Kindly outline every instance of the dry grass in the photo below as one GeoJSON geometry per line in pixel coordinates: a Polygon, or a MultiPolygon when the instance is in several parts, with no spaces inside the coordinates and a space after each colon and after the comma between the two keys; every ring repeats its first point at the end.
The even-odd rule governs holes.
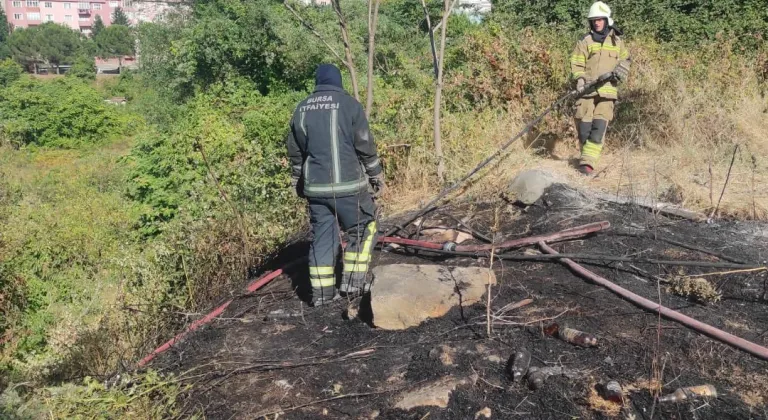
{"type": "Polygon", "coordinates": [[[717,379],[726,381],[732,384],[731,392],[738,396],[746,404],[752,407],[765,407],[768,403],[768,374],[747,372],[735,365],[732,369],[718,372],[717,379]]]}
{"type": "Polygon", "coordinates": [[[628,393],[633,392],[647,391],[651,393],[660,393],[663,386],[663,383],[656,379],[650,380],[646,378],[638,378],[634,383],[623,386],[624,391],[628,393]]]}
{"type": "MultiPolygon", "coordinates": [[[[708,214],[715,208],[723,187],[735,145],[740,145],[729,182],[718,211],[720,217],[768,220],[768,104],[761,94],[760,77],[749,61],[704,49],[693,54],[673,56],[659,51],[658,46],[634,43],[631,47],[633,54],[633,73],[629,82],[621,90],[621,100],[616,117],[606,137],[606,148],[597,169],[598,178],[584,178],[577,174],[570,161],[578,156],[577,142],[568,112],[551,115],[534,136],[540,141],[532,143],[530,138],[513,145],[501,162],[486,171],[490,175],[467,187],[466,194],[472,196],[494,196],[519,170],[537,167],[549,170],[564,180],[580,186],[628,196],[679,202],[685,207],[708,214]],[[543,142],[548,154],[533,149],[543,142]]],[[[457,180],[524,126],[531,117],[513,103],[507,110],[496,109],[443,115],[443,138],[448,178],[457,180]]],[[[436,193],[431,142],[431,124],[428,109],[423,111],[424,123],[416,129],[421,143],[412,146],[406,163],[399,172],[387,204],[391,212],[407,210],[423,204],[436,193]]],[[[553,92],[545,92],[543,97],[551,97],[553,92]]]]}
{"type": "Polygon", "coordinates": [[[621,404],[602,398],[597,391],[594,382],[589,387],[589,393],[587,396],[587,403],[590,409],[601,413],[609,417],[616,417],[620,415],[622,408],[621,404]]]}
{"type": "Polygon", "coordinates": [[[713,303],[717,302],[721,299],[722,295],[710,281],[700,277],[676,276],[670,279],[670,285],[667,291],[676,295],[692,299],[700,303],[713,303]]]}

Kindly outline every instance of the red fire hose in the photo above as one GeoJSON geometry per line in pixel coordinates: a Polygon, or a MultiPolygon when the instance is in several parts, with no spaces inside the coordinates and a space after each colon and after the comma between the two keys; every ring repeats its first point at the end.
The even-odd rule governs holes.
{"type": "MultiPolygon", "coordinates": [[[[193,322],[181,332],[157,348],[148,355],[138,362],[138,367],[142,367],[164,352],[170,349],[173,345],[178,343],[189,334],[204,325],[209,323],[215,318],[225,311],[234,299],[230,299],[213,310],[204,317],[193,322]]],[[[296,260],[277,270],[267,273],[258,279],[247,285],[246,290],[246,294],[252,293],[258,290],[282,274],[284,270],[297,263],[296,260]]]]}
{"type": "MultiPolygon", "coordinates": [[[[667,318],[724,343],[752,354],[764,360],[768,360],[768,348],[756,344],[701,322],[642,297],[607,280],[584,268],[570,259],[562,258],[560,261],[567,265],[575,273],[600,285],[646,310],[659,313],[667,318]]],[[[539,242],[539,247],[548,254],[557,255],[556,251],[543,242],[539,242]]]]}
{"type": "MultiPolygon", "coordinates": [[[[462,252],[474,252],[494,249],[505,249],[530,245],[543,241],[547,242],[572,239],[583,236],[587,234],[604,230],[610,227],[610,222],[605,221],[576,227],[559,232],[525,238],[517,239],[494,245],[487,244],[483,245],[456,246],[454,250],[462,252]]],[[[148,355],[138,362],[138,367],[143,367],[159,355],[170,349],[174,345],[178,343],[188,335],[196,330],[212,321],[227,309],[234,300],[230,299],[214,309],[202,318],[191,323],[181,332],[154,350],[148,355]]],[[[268,273],[246,286],[246,294],[254,293],[279,276],[291,266],[304,259],[300,259],[290,263],[280,269],[268,273]]],[[[391,243],[433,249],[442,249],[445,245],[432,242],[413,240],[395,237],[381,237],[378,242],[391,243]]]]}
{"type": "Polygon", "coordinates": [[[511,240],[497,244],[465,245],[456,245],[450,242],[445,244],[394,237],[384,237],[379,239],[379,242],[396,244],[408,246],[417,246],[423,248],[441,250],[447,250],[459,252],[468,252],[489,251],[493,249],[499,250],[534,245],[542,241],[547,242],[562,241],[584,236],[590,233],[594,233],[610,228],[610,224],[607,220],[580,226],[553,233],[511,240]]]}

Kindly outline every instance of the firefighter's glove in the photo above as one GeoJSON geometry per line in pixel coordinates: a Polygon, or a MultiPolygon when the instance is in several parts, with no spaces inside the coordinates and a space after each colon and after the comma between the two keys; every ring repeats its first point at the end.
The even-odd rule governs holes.
{"type": "Polygon", "coordinates": [[[369,177],[369,182],[372,188],[374,198],[378,198],[383,195],[384,191],[386,190],[386,186],[383,171],[379,174],[374,176],[369,177]]]}
{"type": "Polygon", "coordinates": [[[576,89],[577,93],[582,93],[584,92],[586,83],[584,78],[579,78],[577,81],[576,85],[576,89]]]}
{"type": "Polygon", "coordinates": [[[299,198],[303,198],[305,197],[303,191],[303,186],[301,182],[300,177],[292,177],[291,180],[291,185],[293,190],[299,198]]]}
{"type": "Polygon", "coordinates": [[[617,65],[613,71],[613,74],[616,80],[620,82],[625,82],[627,79],[629,74],[629,70],[623,65],[621,63],[617,65]]]}

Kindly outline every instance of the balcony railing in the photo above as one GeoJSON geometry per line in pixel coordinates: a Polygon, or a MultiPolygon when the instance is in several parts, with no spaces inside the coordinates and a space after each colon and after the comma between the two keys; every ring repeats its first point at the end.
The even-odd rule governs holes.
{"type": "Polygon", "coordinates": [[[83,15],[89,15],[91,14],[91,10],[89,9],[78,9],[78,14],[83,15]]]}

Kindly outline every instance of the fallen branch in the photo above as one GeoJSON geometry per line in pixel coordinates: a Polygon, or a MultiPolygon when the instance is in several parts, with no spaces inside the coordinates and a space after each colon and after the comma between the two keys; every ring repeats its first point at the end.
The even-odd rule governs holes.
{"type": "Polygon", "coordinates": [[[683,248],[703,253],[714,256],[722,260],[740,264],[747,264],[745,261],[728,256],[718,252],[694,245],[689,244],[678,241],[657,235],[648,233],[649,234],[622,232],[614,232],[608,234],[611,235],[642,238],[646,238],[654,240],[658,240],[683,248]]]}
{"type": "MultiPolygon", "coordinates": [[[[563,258],[585,261],[602,261],[621,262],[639,264],[647,264],[711,268],[718,268],[748,270],[768,269],[768,267],[761,265],[750,265],[704,261],[686,260],[666,260],[646,258],[622,257],[618,256],[587,254],[561,254],[561,256],[547,255],[531,255],[509,254],[494,255],[494,258],[502,260],[517,261],[549,262],[563,258]]],[[[445,255],[449,255],[475,258],[485,256],[472,252],[448,251],[447,250],[427,248],[405,245],[410,248],[445,255]]]]}
{"type": "MultiPolygon", "coordinates": [[[[570,240],[583,237],[610,228],[610,224],[607,220],[602,222],[592,223],[568,229],[558,232],[533,236],[511,240],[496,244],[468,245],[459,245],[454,248],[456,252],[464,253],[484,251],[489,251],[492,249],[503,249],[518,248],[526,246],[534,245],[540,241],[550,242],[570,240]]],[[[386,243],[393,243],[401,245],[420,247],[433,250],[443,250],[444,244],[425,241],[421,241],[395,237],[386,236],[379,239],[379,242],[386,243]]]]}
{"type": "Polygon", "coordinates": [[[752,354],[764,360],[768,360],[768,348],[756,344],[708,325],[642,297],[607,280],[587,270],[573,261],[560,255],[553,249],[543,242],[538,245],[546,253],[560,256],[562,262],[577,274],[607,289],[638,306],[649,311],[658,313],[663,316],[719,341],[752,354]]]}
{"type": "Polygon", "coordinates": [[[617,204],[633,204],[659,213],[678,217],[699,222],[708,220],[704,214],[679,207],[668,203],[658,202],[649,199],[624,197],[601,193],[596,193],[595,197],[601,200],[617,204]]]}

